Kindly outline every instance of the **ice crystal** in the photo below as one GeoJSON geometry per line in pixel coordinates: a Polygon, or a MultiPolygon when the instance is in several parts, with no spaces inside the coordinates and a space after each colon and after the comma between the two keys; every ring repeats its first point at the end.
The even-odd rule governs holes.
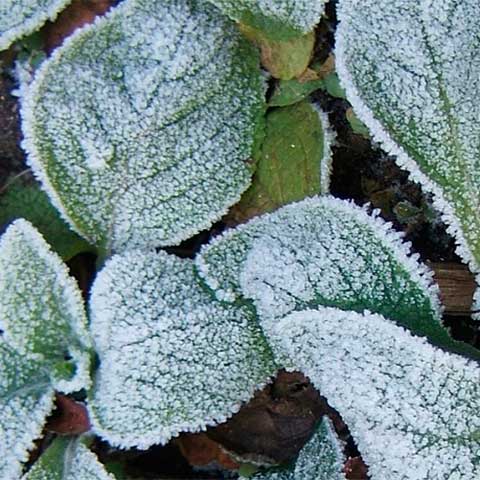
{"type": "Polygon", "coordinates": [[[351,203],[329,197],[317,197],[284,207],[271,214],[267,214],[225,233],[203,249],[196,261],[199,272],[221,300],[230,301],[245,297],[253,300],[265,329],[268,323],[293,311],[314,308],[319,305],[334,306],[348,310],[362,311],[368,309],[389,317],[420,335],[426,335],[434,342],[479,357],[478,351],[452,340],[440,322],[440,310],[437,287],[432,284],[431,272],[418,263],[418,256],[409,254],[409,246],[400,241],[401,235],[391,229],[391,225],[351,203]]]}
{"type": "Polygon", "coordinates": [[[101,248],[119,251],[126,248],[175,244],[209,226],[237,201],[250,182],[250,169],[247,164],[257,132],[258,122],[264,111],[264,81],[258,69],[258,54],[236,31],[234,26],[212,6],[201,0],[126,0],[93,24],[78,31],[42,65],[23,99],[23,127],[29,163],[54,203],[76,231],[101,248]]]}
{"type": "Polygon", "coordinates": [[[50,384],[49,376],[44,367],[33,358],[18,353],[5,343],[0,335],[0,478],[7,480],[19,478],[21,473],[22,463],[28,459],[28,451],[34,446],[34,442],[41,434],[45,419],[50,412],[53,406],[54,391],[50,384]]]}
{"type": "Polygon", "coordinates": [[[451,0],[435,0],[424,2],[413,0],[365,0],[360,3],[356,0],[343,0],[338,3],[340,24],[337,34],[336,48],[337,70],[350,102],[358,116],[368,127],[374,139],[380,142],[386,151],[396,156],[398,164],[410,171],[413,178],[434,194],[436,206],[443,214],[458,242],[458,252],[477,274],[480,270],[480,219],[478,212],[480,201],[480,127],[478,121],[480,113],[480,40],[480,3],[476,0],[458,2],[451,0]]]}
{"type": "Polygon", "coordinates": [[[192,261],[179,259],[163,253],[130,252],[112,257],[98,276],[92,289],[91,310],[91,330],[100,362],[89,404],[94,431],[111,443],[117,446],[146,448],[156,443],[164,443],[182,431],[198,431],[210,425],[222,422],[239,409],[242,402],[250,399],[256,389],[266,383],[275,370],[270,351],[250,309],[245,306],[224,305],[217,301],[201,285],[195,274],[192,261]]]}
{"type": "Polygon", "coordinates": [[[35,228],[27,221],[21,219],[12,223],[0,240],[0,327],[4,332],[4,339],[21,354],[34,356],[50,369],[57,389],[67,392],[78,390],[87,386],[89,381],[89,337],[86,318],[80,291],[74,279],[69,276],[67,268],[59,257],[53,252],[35,228]]]}
{"type": "MultiPolygon", "coordinates": [[[[287,469],[276,469],[263,473],[259,473],[250,478],[253,480],[345,480],[345,475],[342,473],[343,469],[344,457],[341,446],[332,425],[328,419],[324,418],[321,423],[317,431],[312,438],[303,448],[293,466],[287,469]]],[[[240,480],[248,480],[244,477],[240,477],[240,480]]]]}
{"type": "Polygon", "coordinates": [[[83,444],[82,440],[75,438],[64,438],[58,437],[31,469],[23,478],[25,480],[113,480],[116,478],[107,472],[104,467],[98,460],[96,456],[83,444]]]}
{"type": "Polygon", "coordinates": [[[283,39],[308,33],[314,29],[324,11],[324,6],[327,0],[208,0],[233,19],[260,30],[271,38],[278,39],[283,39]]]}
{"type": "Polygon", "coordinates": [[[295,366],[308,375],[315,386],[342,415],[358,445],[361,455],[368,465],[370,478],[377,480],[393,479],[400,480],[472,480],[480,477],[480,368],[478,364],[435,347],[379,315],[368,313],[348,312],[332,308],[320,308],[290,314],[277,325],[276,334],[295,366]]]}
{"type": "Polygon", "coordinates": [[[48,20],[54,19],[58,13],[73,0],[2,0],[0,3],[0,51],[8,48],[10,44],[24,36],[34,32],[38,29],[48,20]]]}

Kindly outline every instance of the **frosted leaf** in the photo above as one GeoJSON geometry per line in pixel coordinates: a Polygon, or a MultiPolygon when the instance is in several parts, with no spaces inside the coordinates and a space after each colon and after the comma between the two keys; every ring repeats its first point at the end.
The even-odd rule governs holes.
{"type": "Polygon", "coordinates": [[[94,431],[112,444],[123,447],[137,447],[144,449],[156,443],[164,443],[182,431],[197,431],[224,421],[239,409],[241,403],[250,399],[255,390],[268,382],[275,369],[269,348],[250,309],[245,306],[224,305],[217,301],[201,285],[194,273],[193,262],[162,253],[131,252],[112,257],[95,281],[92,291],[91,306],[91,330],[100,362],[89,404],[89,411],[94,431]]]}
{"type": "Polygon", "coordinates": [[[4,339],[19,352],[28,355],[33,355],[48,368],[58,390],[69,392],[85,388],[89,383],[89,353],[90,343],[82,297],[75,280],[69,276],[67,268],[56,254],[51,251],[49,246],[35,228],[27,221],[20,219],[11,224],[0,240],[0,327],[4,332],[4,339]]]}
{"type": "Polygon", "coordinates": [[[480,271],[480,218],[478,214],[480,203],[480,126],[478,120],[480,113],[480,36],[480,3],[476,0],[461,1],[439,0],[420,2],[413,0],[366,0],[361,2],[361,9],[357,0],[342,0],[339,4],[340,27],[337,31],[336,50],[337,70],[350,102],[361,121],[367,125],[374,139],[379,142],[387,152],[396,156],[398,164],[411,172],[411,177],[434,195],[436,205],[458,242],[458,252],[476,274],[480,271]]]}
{"type": "Polygon", "coordinates": [[[53,20],[61,10],[69,4],[73,0],[2,0],[0,3],[0,51],[8,48],[10,44],[24,36],[34,32],[49,20],[53,20]]]}
{"type": "Polygon", "coordinates": [[[19,354],[6,344],[0,335],[0,475],[1,479],[12,480],[20,477],[23,462],[28,460],[28,452],[34,445],[34,440],[40,437],[47,416],[53,408],[54,392],[50,384],[48,372],[35,359],[19,354]]]}
{"type": "Polygon", "coordinates": [[[369,469],[371,480],[472,480],[480,477],[480,368],[477,363],[438,349],[377,314],[348,312],[332,308],[320,308],[291,314],[277,324],[276,335],[295,366],[308,375],[315,386],[339,412],[349,428],[369,469]]]}
{"type": "MultiPolygon", "coordinates": [[[[259,473],[250,478],[253,480],[345,480],[345,476],[342,472],[343,470],[344,458],[343,451],[332,425],[329,420],[324,417],[317,431],[307,444],[302,449],[294,465],[287,469],[273,469],[264,473],[259,473]]],[[[240,477],[240,480],[248,480],[244,477],[240,477]]]]}
{"type": "Polygon", "coordinates": [[[368,309],[389,317],[420,335],[427,335],[433,342],[479,357],[477,349],[452,340],[440,322],[440,310],[437,287],[432,285],[431,272],[418,263],[418,256],[409,256],[409,246],[401,242],[399,233],[393,231],[389,224],[351,203],[329,197],[317,197],[284,207],[271,214],[264,215],[225,233],[203,249],[197,260],[197,267],[201,275],[221,300],[234,301],[243,296],[254,300],[264,328],[268,331],[268,324],[295,310],[314,308],[319,305],[334,306],[347,310],[361,311],[368,309]]]}
{"type": "Polygon", "coordinates": [[[77,232],[102,249],[119,251],[127,248],[176,244],[210,225],[224,214],[230,205],[234,204],[250,183],[250,169],[247,163],[257,132],[257,124],[264,111],[264,82],[258,67],[258,53],[236,31],[234,26],[213,7],[200,0],[125,0],[119,6],[69,38],[41,67],[23,99],[22,114],[26,148],[30,165],[54,203],[77,232]]]}
{"type": "Polygon", "coordinates": [[[27,474],[23,477],[23,480],[115,480],[115,477],[107,472],[104,467],[98,460],[95,454],[93,453],[83,444],[81,439],[73,438],[57,437],[52,444],[42,455],[27,474]]]}
{"type": "Polygon", "coordinates": [[[284,39],[305,34],[313,30],[323,14],[326,0],[208,0],[233,19],[257,29],[273,39],[284,39]]]}

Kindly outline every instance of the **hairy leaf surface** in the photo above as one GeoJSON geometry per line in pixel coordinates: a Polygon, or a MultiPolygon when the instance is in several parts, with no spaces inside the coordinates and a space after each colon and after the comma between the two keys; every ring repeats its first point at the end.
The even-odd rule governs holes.
{"type": "Polygon", "coordinates": [[[266,35],[275,40],[282,40],[301,35],[310,32],[320,20],[320,18],[324,11],[325,0],[209,0],[226,14],[235,20],[262,31],[266,35]]]}
{"type": "Polygon", "coordinates": [[[23,127],[30,165],[57,207],[77,232],[102,249],[119,251],[127,248],[176,244],[210,225],[224,214],[229,206],[235,203],[250,183],[250,169],[247,162],[256,139],[258,125],[264,109],[264,82],[258,68],[258,53],[215,8],[201,0],[127,0],[91,25],[76,33],[43,64],[24,98],[23,109],[23,127]]]}
{"type": "Polygon", "coordinates": [[[480,367],[476,363],[438,349],[379,315],[341,311],[332,307],[292,313],[277,325],[276,334],[293,364],[307,375],[319,391],[342,416],[358,445],[362,457],[369,467],[369,473],[371,480],[384,480],[388,478],[399,480],[462,480],[480,478],[480,367]]]}
{"type": "Polygon", "coordinates": [[[180,259],[162,252],[158,254],[132,251],[125,254],[112,257],[95,281],[92,292],[91,309],[91,329],[100,361],[89,407],[94,430],[111,443],[120,446],[146,448],[156,443],[164,443],[182,431],[197,431],[225,420],[239,409],[242,402],[250,399],[256,389],[268,382],[275,369],[269,348],[251,310],[247,307],[219,303],[203,288],[195,274],[192,261],[180,259]]]}
{"type": "Polygon", "coordinates": [[[0,51],[8,48],[10,44],[24,36],[34,32],[38,29],[48,20],[54,19],[61,10],[69,4],[73,0],[2,0],[0,4],[0,51]]]}
{"type": "MultiPolygon", "coordinates": [[[[259,473],[250,478],[257,480],[345,480],[345,475],[342,473],[344,460],[344,455],[342,451],[342,447],[331,424],[328,419],[324,418],[320,424],[317,431],[307,444],[304,446],[294,464],[290,468],[282,469],[273,469],[264,473],[259,473]]],[[[240,477],[240,480],[248,480],[244,477],[240,477]]]]}
{"type": "Polygon", "coordinates": [[[4,340],[0,335],[0,476],[3,480],[20,478],[23,462],[28,460],[28,451],[34,447],[34,441],[40,437],[46,417],[52,409],[54,398],[54,391],[50,384],[49,374],[39,362],[33,357],[19,354],[6,344],[4,340]]]}
{"type": "Polygon", "coordinates": [[[376,141],[380,142],[386,151],[395,155],[399,165],[410,171],[413,178],[434,194],[436,206],[443,214],[459,244],[458,252],[477,274],[480,270],[480,128],[478,120],[480,113],[480,4],[477,0],[436,0],[425,2],[410,0],[342,0],[339,4],[340,27],[337,33],[336,49],[337,69],[348,98],[361,121],[365,123],[376,141]]]}
{"type": "Polygon", "coordinates": [[[440,322],[440,310],[437,287],[432,284],[432,273],[418,262],[418,255],[409,255],[409,246],[402,243],[400,234],[392,230],[391,226],[375,215],[368,215],[365,210],[350,203],[328,197],[317,197],[284,207],[271,214],[264,215],[225,233],[203,249],[195,263],[200,274],[221,300],[232,301],[245,297],[253,299],[264,328],[269,329],[267,324],[295,310],[302,310],[319,306],[334,306],[347,310],[362,311],[366,309],[387,316],[418,334],[428,336],[432,342],[480,358],[478,351],[472,347],[453,341],[440,322]]]}
{"type": "Polygon", "coordinates": [[[87,448],[79,438],[57,437],[49,448],[44,452],[40,458],[23,478],[23,480],[113,480],[116,478],[108,473],[103,466],[98,460],[94,453],[87,448]]]}
{"type": "Polygon", "coordinates": [[[78,390],[87,386],[89,382],[89,349],[90,345],[86,317],[80,291],[74,279],[69,276],[67,268],[60,259],[50,248],[35,228],[27,221],[21,219],[12,223],[0,240],[0,327],[4,332],[4,339],[20,353],[35,356],[50,372],[56,388],[65,392],[78,390]]]}

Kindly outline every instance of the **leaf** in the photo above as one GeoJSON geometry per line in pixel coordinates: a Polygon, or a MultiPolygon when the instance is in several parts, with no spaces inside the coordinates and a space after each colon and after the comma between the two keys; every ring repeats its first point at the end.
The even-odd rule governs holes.
{"type": "Polygon", "coordinates": [[[352,108],[348,108],[346,112],[346,117],[349,123],[351,128],[354,133],[362,136],[367,139],[371,137],[368,129],[358,118],[352,108]]]}
{"type": "Polygon", "coordinates": [[[0,7],[0,50],[5,50],[15,41],[39,29],[47,20],[55,18],[59,12],[71,2],[71,0],[2,0],[0,7]]]}
{"type": "Polygon", "coordinates": [[[71,230],[67,224],[63,221],[58,212],[52,205],[47,195],[36,185],[23,185],[19,183],[11,184],[0,199],[0,225],[5,226],[14,220],[20,218],[24,218],[33,224],[41,233],[46,240],[59,255],[66,261],[70,259],[79,253],[89,251],[93,251],[93,247],[71,230]]]}
{"type": "Polygon", "coordinates": [[[74,34],[40,68],[23,101],[24,145],[29,154],[29,163],[53,202],[76,231],[107,254],[129,248],[176,244],[209,226],[224,214],[250,184],[251,170],[247,162],[258,134],[257,128],[264,111],[264,81],[258,69],[258,54],[214,8],[200,0],[126,0],[97,21],[74,34]]]}
{"type": "Polygon", "coordinates": [[[107,472],[104,467],[98,460],[95,454],[90,451],[83,443],[81,439],[71,437],[67,438],[57,437],[52,444],[40,458],[32,468],[23,478],[23,480],[113,480],[116,478],[107,472]]]}
{"type": "Polygon", "coordinates": [[[369,475],[372,480],[384,480],[388,478],[399,480],[462,480],[480,478],[480,368],[476,363],[438,349],[380,316],[366,312],[362,314],[330,308],[291,313],[277,325],[276,334],[293,363],[307,375],[333,408],[341,414],[358,445],[361,455],[369,467],[369,475]]]}
{"type": "Polygon", "coordinates": [[[248,1],[228,0],[208,0],[233,19],[244,24],[261,31],[267,36],[274,40],[285,40],[293,37],[297,37],[312,31],[319,21],[324,11],[325,0],[252,0],[248,1]]]}
{"type": "Polygon", "coordinates": [[[308,196],[328,193],[330,180],[332,135],[330,131],[327,116],[314,105],[305,101],[292,106],[273,110],[267,115],[265,139],[258,155],[257,165],[252,185],[242,197],[239,203],[233,207],[233,216],[245,221],[261,213],[273,211],[286,204],[301,200],[308,196]]]}
{"type": "Polygon", "coordinates": [[[202,250],[196,261],[197,270],[221,301],[235,301],[243,297],[253,299],[263,327],[267,332],[277,320],[295,310],[302,310],[323,305],[361,312],[366,309],[387,316],[421,336],[426,336],[434,343],[480,359],[479,351],[469,345],[453,341],[441,323],[441,310],[438,298],[438,287],[433,285],[432,273],[418,262],[418,255],[409,256],[409,245],[401,242],[401,234],[392,230],[391,225],[378,218],[378,211],[371,216],[363,209],[351,203],[329,197],[316,197],[286,206],[271,214],[263,215],[216,238],[202,250]]]}
{"type": "Polygon", "coordinates": [[[280,81],[275,90],[269,102],[269,107],[283,107],[292,105],[303,100],[315,91],[324,87],[324,83],[322,79],[315,79],[303,81],[299,79],[295,79],[289,80],[280,81]]]}
{"type": "MultiPolygon", "coordinates": [[[[312,439],[308,442],[302,450],[293,466],[287,469],[273,469],[264,473],[259,473],[249,478],[256,480],[344,480],[345,476],[342,472],[344,460],[344,455],[333,427],[328,420],[324,417],[312,439]]],[[[244,477],[240,477],[240,480],[248,480],[244,477]]]]}
{"type": "Polygon", "coordinates": [[[67,393],[85,388],[89,384],[90,344],[86,317],[80,291],[73,278],[69,276],[67,268],[30,223],[22,219],[12,223],[0,240],[0,317],[0,327],[4,332],[5,341],[20,353],[37,358],[51,374],[55,388],[67,393]]]}
{"type": "Polygon", "coordinates": [[[19,354],[6,344],[2,336],[0,337],[0,478],[7,480],[19,478],[22,470],[22,462],[28,461],[28,452],[34,445],[34,440],[40,437],[45,420],[53,407],[54,391],[50,384],[49,377],[43,366],[37,362],[34,358],[19,354]]]}
{"type": "Polygon", "coordinates": [[[114,256],[99,274],[93,285],[91,303],[91,329],[100,362],[89,404],[89,412],[94,431],[113,445],[145,449],[154,444],[165,443],[182,431],[195,432],[224,421],[239,409],[242,402],[249,400],[257,389],[266,384],[276,369],[268,346],[249,307],[224,304],[219,303],[203,288],[195,275],[192,260],[183,260],[163,253],[147,253],[140,251],[133,251],[120,255],[114,256]]]}
{"type": "Polygon", "coordinates": [[[459,255],[467,262],[475,273],[480,272],[480,218],[477,211],[480,201],[480,152],[478,119],[480,111],[480,84],[478,80],[480,72],[480,3],[475,0],[459,2],[435,0],[430,2],[417,2],[413,0],[387,0],[364,3],[360,9],[356,0],[342,0],[339,5],[340,26],[336,43],[337,70],[350,102],[359,118],[367,126],[373,137],[389,153],[395,155],[399,165],[411,172],[411,177],[434,195],[436,208],[441,211],[450,231],[457,238],[459,255]]]}

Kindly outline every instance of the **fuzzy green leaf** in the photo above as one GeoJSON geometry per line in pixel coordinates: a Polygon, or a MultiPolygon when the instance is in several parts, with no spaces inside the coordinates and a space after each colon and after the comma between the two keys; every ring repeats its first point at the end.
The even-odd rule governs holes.
{"type": "Polygon", "coordinates": [[[258,53],[215,8],[201,0],[126,0],[103,17],[70,37],[39,69],[23,100],[23,127],[29,163],[56,206],[77,232],[106,252],[123,250],[127,248],[177,244],[218,220],[249,185],[251,172],[247,162],[256,139],[258,123],[264,112],[264,82],[258,68],[258,53]]]}
{"type": "Polygon", "coordinates": [[[73,0],[2,0],[0,4],[0,51],[9,47],[11,43],[37,30],[48,20],[53,20],[61,10],[69,4],[73,0]]]}
{"type": "Polygon", "coordinates": [[[269,324],[293,311],[325,305],[361,312],[365,309],[387,316],[419,335],[426,335],[434,343],[480,358],[479,352],[472,347],[453,341],[442,324],[437,286],[432,285],[432,274],[425,266],[418,264],[418,255],[409,256],[409,246],[401,243],[401,234],[394,232],[389,225],[375,215],[371,216],[363,209],[347,202],[327,197],[317,197],[284,207],[271,214],[264,215],[225,233],[203,249],[196,262],[199,273],[222,300],[231,301],[244,297],[253,299],[264,328],[269,331],[269,324]]]}
{"type": "Polygon", "coordinates": [[[372,480],[472,480],[480,477],[480,368],[477,363],[440,350],[378,315],[367,313],[362,314],[330,308],[292,313],[276,325],[275,334],[295,366],[304,372],[330,404],[339,412],[349,428],[369,469],[369,475],[372,480]]]}
{"type": "MultiPolygon", "coordinates": [[[[252,480],[345,480],[346,476],[342,473],[343,469],[344,457],[342,449],[332,425],[325,417],[320,424],[317,431],[307,444],[303,448],[293,466],[289,468],[283,469],[276,468],[264,473],[259,473],[251,477],[252,480]]],[[[240,480],[248,480],[244,477],[240,477],[240,480]]]]}
{"type": "Polygon", "coordinates": [[[23,478],[23,480],[113,480],[116,478],[109,474],[91,451],[77,438],[66,438],[58,437],[23,478]]]}
{"type": "Polygon", "coordinates": [[[89,409],[94,431],[111,443],[123,447],[138,447],[143,449],[157,443],[164,443],[182,431],[197,431],[224,421],[239,409],[242,402],[250,399],[256,389],[264,385],[276,369],[268,346],[249,307],[221,304],[206,291],[195,274],[192,261],[179,259],[164,252],[150,253],[132,251],[112,258],[98,276],[93,286],[91,304],[91,329],[100,362],[89,404],[89,409]]]}
{"type": "Polygon", "coordinates": [[[387,152],[396,156],[398,164],[411,172],[411,177],[434,195],[435,204],[458,241],[458,252],[477,274],[480,270],[480,129],[478,120],[480,112],[480,4],[477,0],[435,0],[427,2],[412,0],[370,0],[361,2],[361,9],[357,0],[341,0],[339,4],[340,27],[337,32],[336,49],[337,70],[349,100],[360,120],[366,124],[374,140],[380,143],[387,152]]]}
{"type": "Polygon", "coordinates": [[[15,183],[8,187],[6,191],[0,199],[0,225],[5,226],[14,220],[20,218],[24,218],[33,224],[53,249],[56,252],[66,261],[79,253],[89,251],[93,251],[93,247],[71,230],[60,216],[58,211],[54,208],[45,192],[40,189],[37,185],[23,185],[19,183],[15,183]]]}
{"type": "Polygon", "coordinates": [[[19,354],[6,344],[4,340],[0,335],[0,474],[0,478],[7,480],[20,478],[22,463],[28,460],[28,452],[34,445],[34,440],[40,437],[46,417],[53,408],[54,391],[50,384],[49,376],[42,365],[34,358],[19,354]]]}
{"type": "Polygon", "coordinates": [[[283,40],[301,35],[312,31],[320,19],[324,11],[325,0],[208,0],[233,19],[261,31],[267,36],[275,40],[283,40]]]}
{"type": "Polygon", "coordinates": [[[304,199],[305,197],[328,193],[329,189],[331,162],[331,136],[327,116],[316,107],[308,102],[302,102],[289,107],[275,109],[266,116],[266,136],[258,155],[257,166],[251,187],[242,197],[241,201],[233,208],[236,214],[243,213],[242,218],[250,218],[256,215],[275,210],[284,205],[304,199]]]}
{"type": "Polygon", "coordinates": [[[89,385],[89,350],[90,344],[86,318],[80,291],[74,279],[69,276],[67,268],[30,223],[22,219],[14,222],[7,230],[0,240],[0,327],[4,332],[4,339],[18,351],[26,355],[34,356],[49,369],[56,388],[65,392],[76,391],[89,385]]]}

